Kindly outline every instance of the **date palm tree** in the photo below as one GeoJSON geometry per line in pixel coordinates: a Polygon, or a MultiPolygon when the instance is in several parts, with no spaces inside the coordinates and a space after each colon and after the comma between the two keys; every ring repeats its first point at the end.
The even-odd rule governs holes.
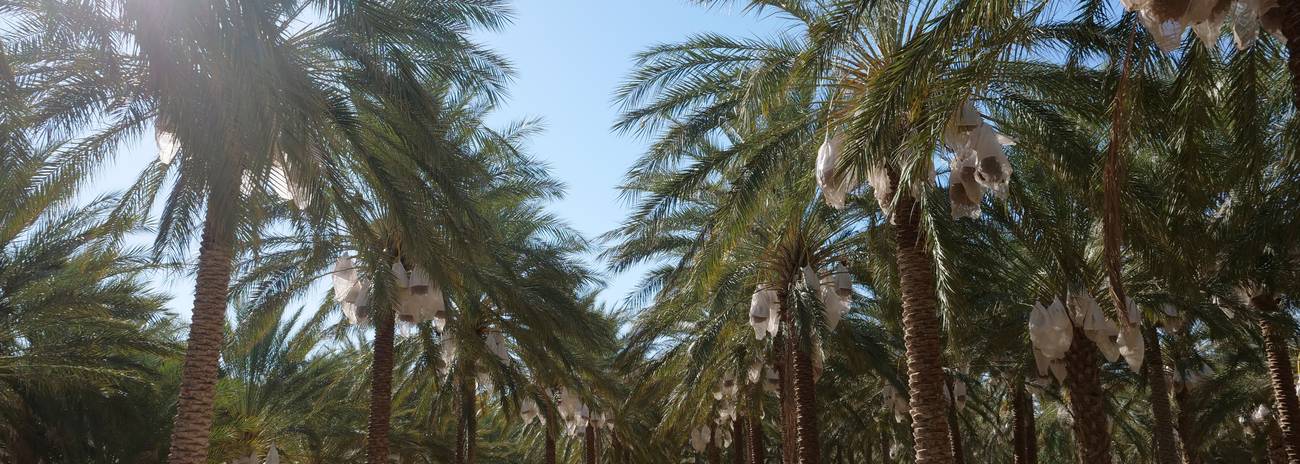
{"type": "Polygon", "coordinates": [[[196,2],[106,0],[88,3],[77,1],[7,1],[2,10],[12,19],[3,34],[8,64],[17,80],[37,89],[29,122],[31,129],[79,140],[62,154],[70,161],[55,175],[68,181],[113,157],[123,143],[154,125],[164,149],[161,162],[150,165],[127,197],[132,204],[123,210],[145,212],[167,177],[174,179],[157,240],[160,249],[180,250],[201,230],[194,309],[170,454],[173,464],[205,462],[232,259],[256,235],[261,202],[250,201],[243,183],[263,192],[271,177],[296,184],[294,195],[320,209],[339,194],[352,168],[368,159],[367,151],[355,144],[361,134],[356,115],[373,102],[401,98],[424,79],[446,80],[461,89],[493,92],[498,88],[505,69],[499,59],[468,40],[469,27],[500,25],[506,16],[497,2],[386,1],[362,2],[208,0],[196,2]]]}
{"type": "Polygon", "coordinates": [[[172,384],[167,381],[168,361],[180,352],[179,324],[162,309],[166,297],[151,290],[146,280],[150,273],[166,269],[149,261],[146,250],[125,245],[128,235],[145,225],[137,218],[114,218],[111,214],[121,199],[113,196],[95,197],[82,204],[74,190],[47,175],[66,167],[57,155],[60,144],[36,142],[10,127],[1,127],[0,192],[9,200],[0,216],[0,399],[0,457],[17,462],[163,462],[167,424],[164,396],[172,384]]]}

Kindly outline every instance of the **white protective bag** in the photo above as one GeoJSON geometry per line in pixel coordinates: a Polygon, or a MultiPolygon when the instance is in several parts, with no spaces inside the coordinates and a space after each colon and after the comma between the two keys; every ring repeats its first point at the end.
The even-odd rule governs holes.
{"type": "Polygon", "coordinates": [[[837,167],[838,160],[842,152],[843,136],[837,135],[832,137],[828,134],[819,148],[816,160],[816,180],[826,203],[836,209],[844,209],[847,194],[856,188],[856,180],[851,172],[838,172],[837,167]]]}

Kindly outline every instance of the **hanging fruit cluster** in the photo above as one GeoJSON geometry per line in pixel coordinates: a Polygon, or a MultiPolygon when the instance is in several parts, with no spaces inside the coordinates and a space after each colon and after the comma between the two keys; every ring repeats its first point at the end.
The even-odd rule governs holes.
{"type": "Polygon", "coordinates": [[[1222,26],[1226,22],[1230,25],[1235,44],[1240,49],[1246,49],[1255,42],[1260,28],[1284,40],[1281,34],[1283,12],[1276,0],[1120,0],[1127,11],[1136,12],[1139,20],[1161,50],[1167,53],[1178,48],[1183,34],[1189,28],[1208,48],[1215,49],[1222,26]]]}
{"type": "Polygon", "coordinates": [[[1004,146],[1014,145],[1014,141],[994,130],[983,118],[973,103],[968,100],[949,118],[943,133],[942,142],[954,155],[950,165],[949,194],[953,218],[967,217],[976,218],[981,214],[980,206],[985,188],[999,195],[1005,194],[1012,171],[1009,161],[1004,152],[1004,146]]]}

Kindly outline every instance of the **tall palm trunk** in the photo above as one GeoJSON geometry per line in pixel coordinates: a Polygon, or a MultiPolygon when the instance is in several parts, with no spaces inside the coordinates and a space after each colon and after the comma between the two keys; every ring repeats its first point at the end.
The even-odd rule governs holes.
{"type": "Polygon", "coordinates": [[[1179,464],[1180,460],[1175,443],[1175,434],[1166,381],[1162,350],[1158,333],[1154,325],[1149,325],[1143,328],[1143,334],[1145,338],[1145,371],[1149,388],[1149,396],[1154,418],[1154,429],[1157,463],[1162,464],[1179,464]]]}
{"type": "Polygon", "coordinates": [[[610,433],[611,445],[611,451],[608,455],[612,458],[608,460],[613,464],[618,464],[626,462],[626,458],[623,454],[624,450],[622,443],[617,433],[610,433]]]}
{"type": "Polygon", "coordinates": [[[1037,443],[1036,415],[1032,395],[1027,394],[1025,397],[1025,407],[1026,415],[1024,416],[1025,430],[1025,444],[1026,450],[1025,454],[1028,464],[1038,464],[1038,448],[1037,443]]]}
{"type": "Polygon", "coordinates": [[[585,464],[597,464],[597,439],[595,426],[589,423],[586,427],[584,435],[585,455],[585,464]]]}
{"type": "Polygon", "coordinates": [[[715,440],[711,440],[706,450],[708,464],[722,464],[721,453],[721,444],[715,440]]]}
{"type": "Polygon", "coordinates": [[[1265,426],[1266,432],[1267,455],[1269,464],[1286,464],[1295,463],[1296,461],[1289,459],[1285,444],[1285,439],[1284,434],[1278,423],[1270,420],[1265,426]]]}
{"type": "MultiPolygon", "coordinates": [[[[783,395],[783,402],[789,397],[788,407],[792,410],[787,418],[791,423],[787,425],[787,431],[792,431],[794,440],[786,440],[785,446],[794,449],[786,453],[793,458],[783,462],[803,464],[816,464],[820,462],[820,453],[819,432],[817,422],[815,386],[812,360],[807,350],[801,348],[801,337],[794,319],[794,311],[789,304],[789,296],[784,286],[778,295],[782,310],[781,317],[785,328],[784,349],[785,359],[789,361],[785,373],[790,373],[788,381],[792,395],[783,395]]],[[[783,377],[783,387],[787,382],[783,377]]]]}
{"type": "Polygon", "coordinates": [[[181,374],[181,383],[170,445],[168,461],[173,464],[205,464],[207,460],[215,387],[218,376],[218,362],[222,341],[232,267],[234,230],[219,213],[231,202],[225,201],[215,190],[209,196],[202,240],[200,245],[193,307],[187,348],[181,374]]]}
{"type": "MultiPolygon", "coordinates": [[[[780,382],[779,389],[779,401],[781,416],[781,463],[796,463],[797,440],[794,398],[794,377],[793,373],[791,351],[787,342],[790,337],[787,330],[778,334],[778,338],[775,342],[778,358],[778,362],[776,366],[780,382]]],[[[786,301],[783,295],[780,299],[782,306],[786,301]]],[[[783,313],[788,310],[782,307],[783,313]]]]}
{"type": "Polygon", "coordinates": [[[548,427],[546,432],[545,445],[545,464],[556,464],[556,442],[554,436],[548,427]]]}
{"type": "Polygon", "coordinates": [[[1274,296],[1266,294],[1251,298],[1250,303],[1262,314],[1259,323],[1265,344],[1268,365],[1276,406],[1275,410],[1282,435],[1282,443],[1291,462],[1300,462],[1300,423],[1300,403],[1297,399],[1293,369],[1289,356],[1289,350],[1283,330],[1277,327],[1272,318],[1283,315],[1274,296]]]}
{"type": "MultiPolygon", "coordinates": [[[[795,349],[794,353],[795,381],[794,390],[797,425],[798,464],[818,464],[820,460],[820,445],[818,424],[817,420],[815,386],[812,360],[807,350],[795,349]]],[[[796,339],[792,343],[798,343],[796,339]]]]}
{"type": "Polygon", "coordinates": [[[1022,381],[1016,380],[1012,400],[1013,418],[1013,464],[1037,464],[1030,457],[1030,447],[1036,446],[1034,432],[1030,421],[1034,413],[1032,407],[1032,400],[1026,392],[1022,381]]]}
{"type": "Polygon", "coordinates": [[[1086,337],[1081,329],[1075,328],[1073,342],[1065,357],[1068,374],[1066,380],[1075,439],[1076,462],[1080,464],[1103,463],[1111,463],[1111,439],[1107,422],[1106,402],[1100,379],[1100,355],[1095,345],[1086,337]]]}
{"type": "Polygon", "coordinates": [[[471,364],[467,379],[462,384],[461,398],[462,402],[462,412],[465,423],[465,464],[476,464],[477,438],[476,376],[476,371],[471,364]]]}
{"type": "Polygon", "coordinates": [[[394,338],[395,314],[391,308],[380,308],[374,315],[375,332],[374,349],[371,373],[370,412],[367,439],[367,463],[372,464],[387,464],[389,460],[389,450],[388,435],[390,427],[391,393],[391,385],[394,362],[394,338]]]}
{"type": "Polygon", "coordinates": [[[765,439],[762,427],[762,421],[756,417],[748,422],[748,435],[746,443],[748,449],[749,461],[750,464],[766,464],[766,458],[765,439]]]}
{"type": "Polygon", "coordinates": [[[732,458],[733,464],[745,464],[745,436],[747,430],[746,423],[748,422],[745,416],[739,416],[733,423],[733,433],[732,458]]]}
{"type": "Polygon", "coordinates": [[[1185,464],[1201,464],[1199,440],[1195,434],[1193,419],[1188,391],[1184,389],[1174,396],[1178,407],[1177,420],[1177,430],[1183,458],[1185,464]]]}
{"type": "MultiPolygon", "coordinates": [[[[954,397],[949,404],[948,421],[953,460],[954,464],[965,464],[965,456],[963,443],[961,435],[961,430],[954,397]]],[[[946,377],[946,386],[949,392],[953,392],[953,383],[951,377],[946,377]]]]}
{"type": "MultiPolygon", "coordinates": [[[[949,438],[944,391],[944,375],[941,358],[940,322],[936,309],[936,291],[933,272],[933,260],[922,239],[919,207],[906,191],[901,191],[894,213],[898,224],[895,228],[898,266],[901,284],[903,308],[903,323],[913,432],[917,464],[948,464],[952,462],[951,444],[949,438]]],[[[900,191],[895,180],[895,191],[900,191]]]]}
{"type": "Polygon", "coordinates": [[[890,455],[890,451],[891,445],[889,441],[889,435],[886,429],[888,425],[887,419],[881,422],[881,426],[879,430],[879,446],[881,462],[887,464],[891,464],[893,460],[890,455]]]}

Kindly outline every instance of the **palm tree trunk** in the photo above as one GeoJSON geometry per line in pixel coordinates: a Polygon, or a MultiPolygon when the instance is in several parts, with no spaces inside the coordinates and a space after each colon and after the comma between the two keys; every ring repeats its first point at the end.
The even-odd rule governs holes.
{"type": "Polygon", "coordinates": [[[1174,395],[1178,407],[1177,422],[1177,430],[1183,458],[1185,464],[1201,464],[1199,440],[1195,435],[1192,411],[1187,390],[1183,390],[1174,395]]]}
{"type": "MultiPolygon", "coordinates": [[[[898,224],[895,228],[897,255],[903,302],[903,322],[913,433],[915,444],[916,464],[948,464],[952,462],[951,445],[948,430],[941,355],[940,322],[936,309],[936,289],[934,281],[932,257],[925,248],[920,227],[921,211],[907,192],[902,192],[895,208],[895,213],[898,224]]],[[[898,182],[894,181],[896,191],[898,182]]]]}
{"type": "Polygon", "coordinates": [[[737,418],[733,423],[733,433],[732,457],[733,464],[745,464],[745,434],[747,430],[746,424],[747,420],[743,415],[737,418]]]}
{"type": "Polygon", "coordinates": [[[780,383],[779,390],[779,401],[781,413],[781,463],[786,464],[793,464],[797,462],[797,422],[795,414],[794,375],[792,350],[788,341],[792,339],[789,327],[786,322],[786,315],[791,313],[787,305],[788,292],[781,290],[778,294],[778,304],[782,309],[782,318],[779,324],[783,329],[778,332],[777,337],[774,341],[778,361],[776,367],[780,383]]]}
{"type": "Polygon", "coordinates": [[[556,443],[553,434],[551,433],[548,424],[548,428],[546,432],[545,445],[545,464],[556,464],[556,443]]]}
{"type": "Polygon", "coordinates": [[[168,461],[173,464],[206,464],[208,452],[215,388],[218,377],[218,362],[221,349],[232,265],[234,231],[220,215],[222,200],[215,191],[210,195],[199,252],[195,292],[188,343],[181,374],[181,384],[176,407],[177,411],[172,431],[168,461]]]}
{"type": "Polygon", "coordinates": [[[1296,461],[1288,459],[1288,455],[1285,444],[1285,438],[1282,430],[1277,422],[1273,421],[1268,421],[1266,427],[1266,437],[1268,462],[1271,464],[1284,464],[1295,463],[1296,461]]]}
{"type": "Polygon", "coordinates": [[[476,464],[477,438],[477,418],[476,395],[476,372],[471,365],[469,374],[463,384],[462,397],[463,411],[466,425],[465,430],[465,464],[476,464]]]}
{"type": "Polygon", "coordinates": [[[1153,325],[1147,325],[1143,330],[1145,341],[1145,371],[1148,382],[1150,402],[1153,412],[1155,431],[1154,429],[1157,464],[1179,464],[1180,460],[1175,443],[1175,435],[1165,375],[1165,370],[1158,332],[1153,325]]]}
{"type": "MultiPolygon", "coordinates": [[[[788,303],[788,294],[783,286],[777,295],[782,308],[781,317],[785,329],[784,348],[785,358],[789,363],[784,373],[791,373],[789,383],[793,395],[782,395],[783,403],[789,396],[790,420],[791,424],[787,424],[787,431],[793,430],[793,440],[787,440],[785,446],[794,449],[786,453],[792,457],[785,462],[803,464],[816,464],[820,462],[820,453],[819,432],[817,422],[815,385],[812,360],[807,350],[802,349],[800,345],[801,337],[794,319],[794,311],[788,303]]],[[[783,378],[783,388],[788,382],[783,378]]]]}
{"type": "Polygon", "coordinates": [[[1300,403],[1297,399],[1293,369],[1289,356],[1289,349],[1283,331],[1276,326],[1272,318],[1283,315],[1274,296],[1265,294],[1251,298],[1251,304],[1262,314],[1259,323],[1265,344],[1268,365],[1276,406],[1276,412],[1287,456],[1291,462],[1300,462],[1300,422],[1300,403]]]}
{"type": "Polygon", "coordinates": [[[391,308],[379,308],[374,315],[375,332],[374,347],[371,375],[370,415],[368,424],[367,445],[367,463],[372,464],[387,464],[389,460],[389,450],[388,435],[390,427],[391,401],[391,384],[394,361],[393,359],[395,315],[391,308]]]}
{"type": "Polygon", "coordinates": [[[879,446],[881,462],[885,464],[891,464],[893,460],[890,455],[890,447],[889,437],[887,429],[889,419],[884,419],[886,420],[881,422],[881,426],[879,430],[879,446]]]}
{"type": "Polygon", "coordinates": [[[1036,440],[1033,419],[1034,412],[1031,398],[1026,392],[1022,381],[1017,380],[1012,400],[1013,416],[1013,464],[1036,464],[1036,440]]]}
{"type": "Polygon", "coordinates": [[[794,383],[794,388],[798,458],[798,464],[818,464],[820,460],[820,447],[819,432],[817,420],[815,385],[812,360],[807,350],[798,349],[798,338],[791,337],[788,342],[793,349],[795,374],[794,383]]]}
{"type": "Polygon", "coordinates": [[[748,421],[748,438],[746,441],[750,464],[766,464],[766,458],[765,439],[762,427],[762,421],[756,417],[755,419],[748,421]]]}
{"type": "Polygon", "coordinates": [[[1025,444],[1024,403],[1024,392],[1023,387],[1017,381],[1011,402],[1013,414],[1012,419],[1013,464],[1025,464],[1027,460],[1025,444]]]}
{"type": "Polygon", "coordinates": [[[585,453],[585,464],[597,464],[597,440],[595,428],[590,422],[586,427],[584,435],[585,453]]]}
{"type": "Polygon", "coordinates": [[[1107,422],[1106,402],[1100,379],[1100,355],[1096,347],[1084,334],[1081,329],[1074,329],[1074,341],[1065,356],[1068,373],[1066,383],[1075,439],[1076,462],[1080,464],[1103,463],[1111,463],[1111,439],[1107,422]]]}
{"type": "Polygon", "coordinates": [[[722,464],[721,455],[721,444],[715,440],[711,440],[706,449],[708,464],[722,464]]]}
{"type": "Polygon", "coordinates": [[[613,464],[618,464],[626,461],[623,455],[623,447],[620,439],[617,433],[610,433],[611,443],[611,451],[608,455],[612,458],[609,461],[613,464]]]}
{"type": "Polygon", "coordinates": [[[1028,464],[1038,464],[1038,454],[1036,426],[1036,415],[1032,395],[1026,393],[1025,398],[1025,407],[1026,415],[1024,416],[1025,430],[1025,444],[1026,450],[1025,454],[1028,464]]]}
{"type": "MultiPolygon", "coordinates": [[[[465,464],[466,437],[466,421],[463,409],[463,401],[456,401],[457,419],[456,445],[453,462],[456,464],[465,464]]],[[[459,391],[457,396],[460,396],[459,391]]]]}
{"type": "MultiPolygon", "coordinates": [[[[954,464],[965,464],[965,457],[960,426],[955,403],[955,398],[953,398],[949,405],[948,418],[949,432],[952,450],[951,450],[954,464]]],[[[953,383],[951,377],[945,377],[946,385],[949,392],[953,392],[953,383]]]]}

